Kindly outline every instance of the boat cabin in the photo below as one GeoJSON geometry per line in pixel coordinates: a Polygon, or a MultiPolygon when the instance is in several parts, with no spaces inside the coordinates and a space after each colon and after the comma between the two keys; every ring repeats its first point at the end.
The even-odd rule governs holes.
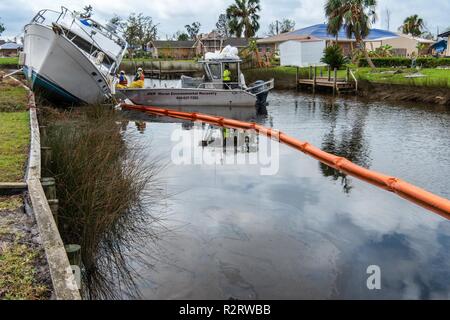
{"type": "Polygon", "coordinates": [[[243,60],[237,59],[212,59],[208,60],[202,60],[198,62],[203,65],[204,74],[203,83],[209,83],[214,85],[221,86],[227,85],[232,89],[237,88],[241,88],[243,84],[241,78],[241,74],[240,65],[243,60]],[[231,81],[224,85],[223,77],[224,71],[227,66],[231,72],[231,81]]]}

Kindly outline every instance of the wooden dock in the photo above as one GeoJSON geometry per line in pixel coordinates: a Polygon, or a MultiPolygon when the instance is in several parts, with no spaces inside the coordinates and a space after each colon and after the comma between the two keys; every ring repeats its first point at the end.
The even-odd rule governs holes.
{"type": "Polygon", "coordinates": [[[358,89],[358,82],[357,80],[349,68],[347,68],[346,78],[337,78],[337,69],[335,69],[332,76],[330,68],[328,68],[328,76],[323,76],[322,71],[319,75],[316,67],[310,67],[309,75],[307,79],[301,79],[299,76],[299,72],[297,67],[297,75],[296,79],[297,83],[297,88],[299,89],[303,86],[311,87],[314,94],[317,89],[324,88],[331,88],[334,94],[338,93],[356,93],[358,89]]]}

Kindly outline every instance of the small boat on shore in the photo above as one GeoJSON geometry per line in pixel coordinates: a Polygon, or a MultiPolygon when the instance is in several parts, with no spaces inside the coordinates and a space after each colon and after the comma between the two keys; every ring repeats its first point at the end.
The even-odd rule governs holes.
{"type": "Polygon", "coordinates": [[[142,105],[166,107],[198,107],[205,106],[209,107],[213,106],[222,107],[256,107],[257,109],[264,108],[267,104],[268,92],[274,88],[274,80],[266,81],[258,81],[248,86],[245,84],[245,80],[240,68],[241,60],[237,57],[231,58],[215,58],[198,61],[203,67],[204,74],[202,78],[195,78],[182,76],[179,87],[169,88],[165,87],[143,88],[134,88],[118,89],[117,92],[123,95],[133,103],[137,105],[142,105]],[[232,81],[224,81],[223,76],[225,68],[230,69],[232,81]]]}
{"type": "Polygon", "coordinates": [[[114,81],[114,76],[122,60],[127,48],[127,43],[117,34],[112,26],[104,26],[89,18],[83,18],[78,14],[70,11],[63,6],[60,12],[46,9],[39,11],[29,24],[24,27],[24,50],[20,57],[20,61],[23,66],[23,70],[33,90],[43,92],[45,96],[54,101],[74,104],[87,103],[101,103],[111,97],[111,88],[114,81]]]}

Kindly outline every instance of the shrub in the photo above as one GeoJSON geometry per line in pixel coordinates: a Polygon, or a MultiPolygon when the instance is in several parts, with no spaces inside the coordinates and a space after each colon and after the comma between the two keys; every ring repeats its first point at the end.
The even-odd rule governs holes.
{"type": "MultiPolygon", "coordinates": [[[[61,114],[53,109],[44,109],[48,134],[43,141],[52,149],[55,156],[47,170],[55,177],[59,202],[59,229],[64,242],[81,244],[83,295],[89,298],[119,298],[121,293],[125,292],[131,295],[139,295],[135,287],[133,270],[130,264],[129,249],[144,241],[149,241],[157,236],[149,226],[158,222],[158,218],[151,214],[151,209],[160,197],[160,187],[157,183],[157,177],[160,167],[156,161],[148,161],[141,150],[135,146],[125,144],[119,125],[123,120],[112,110],[104,106],[90,106],[85,108],[61,114]]],[[[133,256],[133,264],[146,263],[133,256]]]]}
{"type": "MultiPolygon", "coordinates": [[[[387,58],[371,58],[376,67],[382,68],[397,67],[411,67],[412,63],[412,59],[403,57],[391,57],[387,58]]],[[[450,66],[450,58],[440,58],[426,57],[416,58],[416,65],[425,68],[435,68],[439,66],[450,66]]],[[[368,64],[365,58],[361,58],[359,61],[359,67],[368,67],[368,64]]]]}
{"type": "Polygon", "coordinates": [[[344,56],[341,48],[337,45],[331,45],[333,46],[328,46],[324,51],[324,56],[321,60],[321,62],[328,64],[332,69],[336,68],[339,69],[344,65],[347,63],[347,59],[344,56]]]}

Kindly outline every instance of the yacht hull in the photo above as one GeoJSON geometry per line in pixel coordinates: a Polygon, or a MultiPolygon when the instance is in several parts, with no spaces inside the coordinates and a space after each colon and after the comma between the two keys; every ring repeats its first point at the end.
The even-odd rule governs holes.
{"type": "Polygon", "coordinates": [[[24,64],[24,72],[29,82],[32,89],[43,93],[53,101],[75,104],[86,103],[92,104],[102,102],[106,99],[111,96],[108,81],[86,54],[84,53],[63,35],[53,31],[53,29],[49,27],[37,24],[30,24],[25,27],[24,46],[25,59],[24,64]]]}

